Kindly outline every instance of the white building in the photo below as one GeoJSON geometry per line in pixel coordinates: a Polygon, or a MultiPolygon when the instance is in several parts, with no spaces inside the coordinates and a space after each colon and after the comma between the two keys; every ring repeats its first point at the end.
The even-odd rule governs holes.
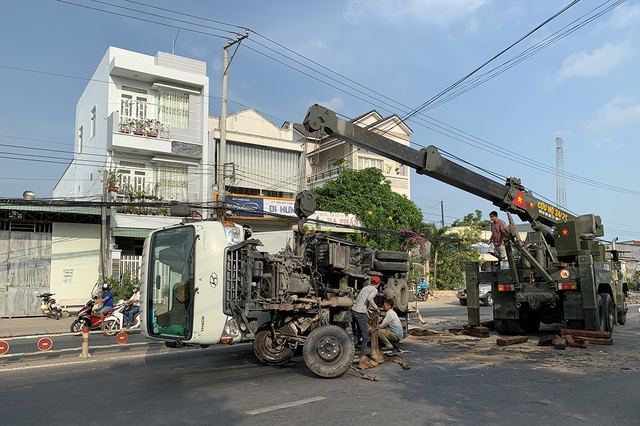
{"type": "Polygon", "coordinates": [[[110,47],[98,66],[77,104],[75,120],[77,132],[74,158],[53,190],[54,198],[82,200],[100,200],[107,184],[103,178],[108,171],[117,173],[118,199],[134,195],[138,198],[149,196],[170,200],[197,202],[207,201],[211,195],[211,164],[207,143],[208,105],[209,83],[204,62],[160,52],[151,56],[110,47]]]}

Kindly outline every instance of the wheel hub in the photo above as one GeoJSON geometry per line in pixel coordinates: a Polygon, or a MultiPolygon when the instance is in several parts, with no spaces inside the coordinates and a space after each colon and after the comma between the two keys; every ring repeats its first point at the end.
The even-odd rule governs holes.
{"type": "Polygon", "coordinates": [[[317,352],[320,357],[325,361],[332,361],[338,358],[342,350],[342,346],[340,340],[333,337],[325,337],[318,343],[317,348],[317,352]]]}

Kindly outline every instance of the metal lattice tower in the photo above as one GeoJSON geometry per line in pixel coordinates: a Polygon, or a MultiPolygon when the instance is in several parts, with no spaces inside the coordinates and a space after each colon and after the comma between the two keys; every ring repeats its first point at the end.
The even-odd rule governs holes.
{"type": "Polygon", "coordinates": [[[563,152],[563,142],[562,138],[558,137],[556,139],[556,203],[558,207],[565,208],[567,207],[565,181],[564,167],[563,152]]]}

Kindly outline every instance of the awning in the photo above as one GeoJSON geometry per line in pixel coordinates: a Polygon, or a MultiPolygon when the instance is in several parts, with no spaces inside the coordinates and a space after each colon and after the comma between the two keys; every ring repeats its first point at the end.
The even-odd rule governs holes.
{"type": "Polygon", "coordinates": [[[152,230],[151,229],[129,228],[112,228],[112,236],[117,237],[141,238],[143,239],[147,237],[152,230]]]}

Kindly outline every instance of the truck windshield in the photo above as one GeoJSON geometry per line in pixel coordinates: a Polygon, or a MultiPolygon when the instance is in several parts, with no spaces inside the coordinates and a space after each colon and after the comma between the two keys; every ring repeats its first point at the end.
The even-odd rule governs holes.
{"type": "Polygon", "coordinates": [[[148,306],[150,328],[149,333],[156,336],[165,335],[189,338],[191,333],[194,267],[195,231],[193,226],[182,226],[158,231],[152,237],[149,249],[148,282],[149,295],[148,306]]]}

